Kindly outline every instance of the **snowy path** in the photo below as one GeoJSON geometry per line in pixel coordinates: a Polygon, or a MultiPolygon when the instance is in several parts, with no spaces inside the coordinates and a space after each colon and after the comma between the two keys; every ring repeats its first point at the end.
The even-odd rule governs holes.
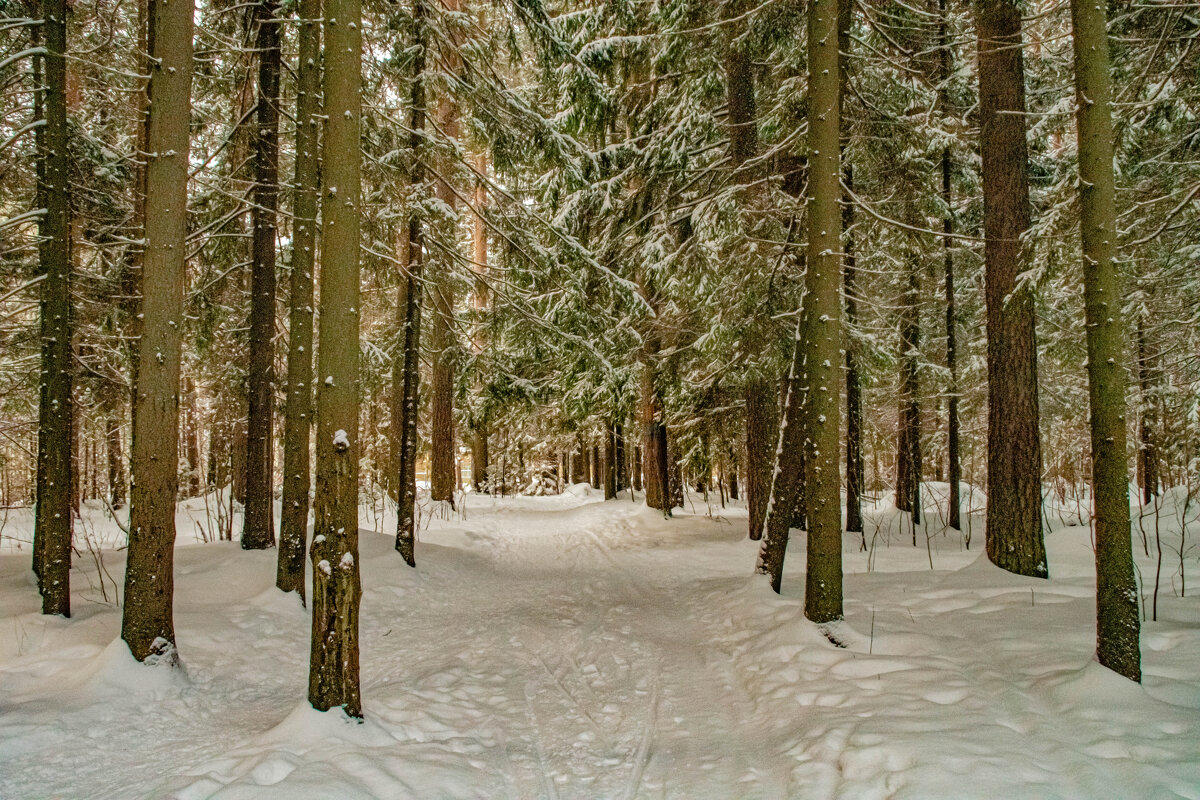
{"type": "MultiPolygon", "coordinates": [[[[1048,540],[1054,581],[1032,581],[1002,573],[946,538],[917,549],[875,536],[876,552],[861,554],[847,537],[846,623],[835,632],[848,647],[834,648],[801,614],[803,547],[792,555],[781,599],[748,574],[756,545],[745,540],[743,511],[712,519],[690,512],[668,521],[636,504],[565,497],[473,501],[465,518],[436,522],[421,542],[416,572],[401,565],[388,536],[363,531],[362,671],[366,724],[312,712],[304,701],[309,623],[305,610],[272,588],[274,553],[246,553],[226,542],[177,549],[177,631],[187,677],[135,666],[118,640],[119,610],[98,600],[94,567],[80,563],[74,620],[41,618],[23,554],[0,557],[0,798],[519,798],[979,798],[1200,797],[1200,601],[1163,596],[1162,621],[1145,626],[1145,688],[1126,683],[1091,663],[1091,554],[1085,529],[1062,529],[1048,540]]],[[[108,551],[105,566],[119,579],[123,554],[108,551]]]]}

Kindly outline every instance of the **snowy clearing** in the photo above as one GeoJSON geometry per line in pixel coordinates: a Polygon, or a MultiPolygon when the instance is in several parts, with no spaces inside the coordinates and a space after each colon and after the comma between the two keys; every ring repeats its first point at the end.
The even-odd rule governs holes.
{"type": "MultiPolygon", "coordinates": [[[[392,548],[393,518],[361,515],[363,725],[306,706],[309,614],[273,588],[275,552],[242,552],[236,543],[193,543],[206,511],[201,500],[180,508],[175,615],[183,672],[138,666],[120,641],[113,585],[86,551],[76,557],[74,619],[43,618],[27,555],[27,518],[9,513],[0,558],[0,797],[6,798],[735,798],[979,798],[1200,797],[1200,598],[1179,596],[1179,563],[1196,579],[1196,553],[1181,555],[1176,509],[1168,503],[1159,520],[1165,556],[1156,621],[1143,624],[1144,686],[1130,683],[1093,663],[1093,559],[1087,526],[1064,526],[1071,514],[1048,509],[1051,581],[1022,578],[995,569],[982,555],[982,520],[976,515],[972,550],[937,526],[913,548],[909,529],[890,508],[868,509],[868,550],[857,533],[845,535],[846,620],[825,635],[802,617],[804,537],[794,534],[782,599],[751,573],[757,544],[746,540],[743,508],[708,509],[697,496],[672,520],[626,499],[605,503],[578,486],[564,496],[508,499],[468,496],[466,513],[432,523],[419,544],[417,570],[406,568],[392,548]]],[[[1134,540],[1148,605],[1155,565],[1152,528],[1149,558],[1134,540]]],[[[87,528],[100,539],[119,539],[117,527],[90,508],[87,528]]],[[[124,552],[105,550],[103,569],[121,584],[124,552]]]]}

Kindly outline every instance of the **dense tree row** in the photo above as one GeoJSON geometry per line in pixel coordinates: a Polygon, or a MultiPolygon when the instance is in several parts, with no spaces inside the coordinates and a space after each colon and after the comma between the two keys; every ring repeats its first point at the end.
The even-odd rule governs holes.
{"type": "Polygon", "coordinates": [[[123,637],[138,660],[175,660],[171,577],[177,499],[209,496],[228,539],[239,507],[243,549],[278,547],[278,586],[313,606],[312,704],[357,714],[359,505],[396,505],[398,557],[414,567],[420,520],[454,507],[460,491],[540,492],[587,480],[611,499],[624,490],[669,516],[689,489],[747,501],[750,539],[761,539],[758,567],[779,591],[790,530],[808,534],[805,615],[818,624],[840,619],[843,533],[863,533],[863,499],[889,495],[910,520],[914,546],[936,513],[971,546],[971,515],[983,516],[988,558],[1009,571],[1046,578],[1045,493],[1095,504],[1100,661],[1135,681],[1140,675],[1128,494],[1131,478],[1148,505],[1169,485],[1193,484],[1200,458],[1197,253],[1196,27],[1184,6],[1153,2],[1116,10],[1074,2],[1030,9],[1005,1],[852,4],[846,0],[608,2],[415,0],[402,4],[333,0],[122,4],[9,3],[1,25],[0,322],[3,505],[37,503],[33,561],[47,614],[69,615],[72,521],[82,500],[101,499],[130,526],[123,637]],[[943,507],[921,494],[931,479],[949,484],[943,507]]]}

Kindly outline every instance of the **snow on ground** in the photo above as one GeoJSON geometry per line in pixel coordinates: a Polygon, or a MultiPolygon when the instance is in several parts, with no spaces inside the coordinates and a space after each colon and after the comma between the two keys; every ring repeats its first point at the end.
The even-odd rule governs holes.
{"type": "MultiPolygon", "coordinates": [[[[123,575],[123,551],[109,549],[77,557],[73,619],[43,618],[28,565],[28,515],[8,516],[0,559],[0,798],[689,798],[1200,798],[1200,599],[1180,595],[1180,561],[1194,581],[1197,553],[1179,542],[1180,496],[1169,497],[1158,519],[1164,554],[1156,621],[1143,627],[1144,686],[1126,682],[1093,663],[1093,559],[1087,526],[1067,526],[1075,511],[1048,508],[1051,581],[1027,579],[1001,572],[981,557],[982,519],[976,515],[971,549],[931,511],[944,486],[928,490],[931,520],[913,548],[911,527],[885,502],[869,508],[866,535],[845,535],[846,620],[832,631],[840,649],[803,618],[804,537],[795,535],[781,598],[750,574],[757,545],[745,539],[745,510],[708,506],[697,496],[671,521],[626,499],[606,502],[578,486],[565,496],[505,499],[467,496],[465,513],[434,522],[421,538],[414,572],[392,550],[393,517],[362,513],[362,674],[365,724],[313,711],[305,704],[309,617],[296,601],[273,590],[275,552],[242,552],[235,542],[198,543],[209,524],[202,501],[181,507],[175,612],[183,672],[137,665],[119,640],[119,610],[111,601],[123,575]]],[[[1148,608],[1155,575],[1153,519],[1144,555],[1140,534],[1135,542],[1148,608]]],[[[96,542],[119,542],[121,533],[98,509],[88,509],[86,530],[96,542]]]]}

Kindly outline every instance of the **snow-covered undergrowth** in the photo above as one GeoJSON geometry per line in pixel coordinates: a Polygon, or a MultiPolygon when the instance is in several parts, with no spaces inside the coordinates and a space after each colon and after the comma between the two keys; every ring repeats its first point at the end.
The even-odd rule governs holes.
{"type": "MultiPolygon", "coordinates": [[[[42,618],[28,562],[29,517],[10,513],[0,537],[0,789],[1,798],[710,798],[1104,798],[1200,797],[1200,599],[1180,591],[1197,578],[1196,524],[1181,543],[1182,495],[1170,495],[1134,538],[1148,614],[1156,569],[1156,534],[1164,552],[1155,620],[1143,627],[1144,685],[1130,684],[1093,663],[1093,558],[1088,529],[1070,510],[1047,508],[1050,581],[1019,578],[982,559],[983,515],[971,516],[972,540],[946,529],[936,506],[946,487],[933,484],[926,490],[927,524],[916,531],[885,502],[868,506],[866,533],[845,535],[845,621],[824,633],[803,619],[804,537],[794,536],[781,598],[751,574],[756,544],[746,540],[744,509],[708,506],[696,495],[671,521],[627,499],[607,502],[577,488],[564,496],[504,499],[467,495],[465,512],[433,520],[420,539],[417,570],[407,569],[392,548],[393,517],[364,510],[361,539],[363,724],[310,710],[305,701],[310,618],[296,601],[273,590],[275,552],[242,552],[236,542],[213,542],[204,501],[190,501],[180,509],[175,614],[182,670],[137,666],[118,639],[120,616],[113,600],[123,575],[122,533],[99,509],[87,509],[85,530],[97,547],[76,557],[72,619],[42,618]]],[[[980,513],[980,497],[963,502],[980,513]]]]}

